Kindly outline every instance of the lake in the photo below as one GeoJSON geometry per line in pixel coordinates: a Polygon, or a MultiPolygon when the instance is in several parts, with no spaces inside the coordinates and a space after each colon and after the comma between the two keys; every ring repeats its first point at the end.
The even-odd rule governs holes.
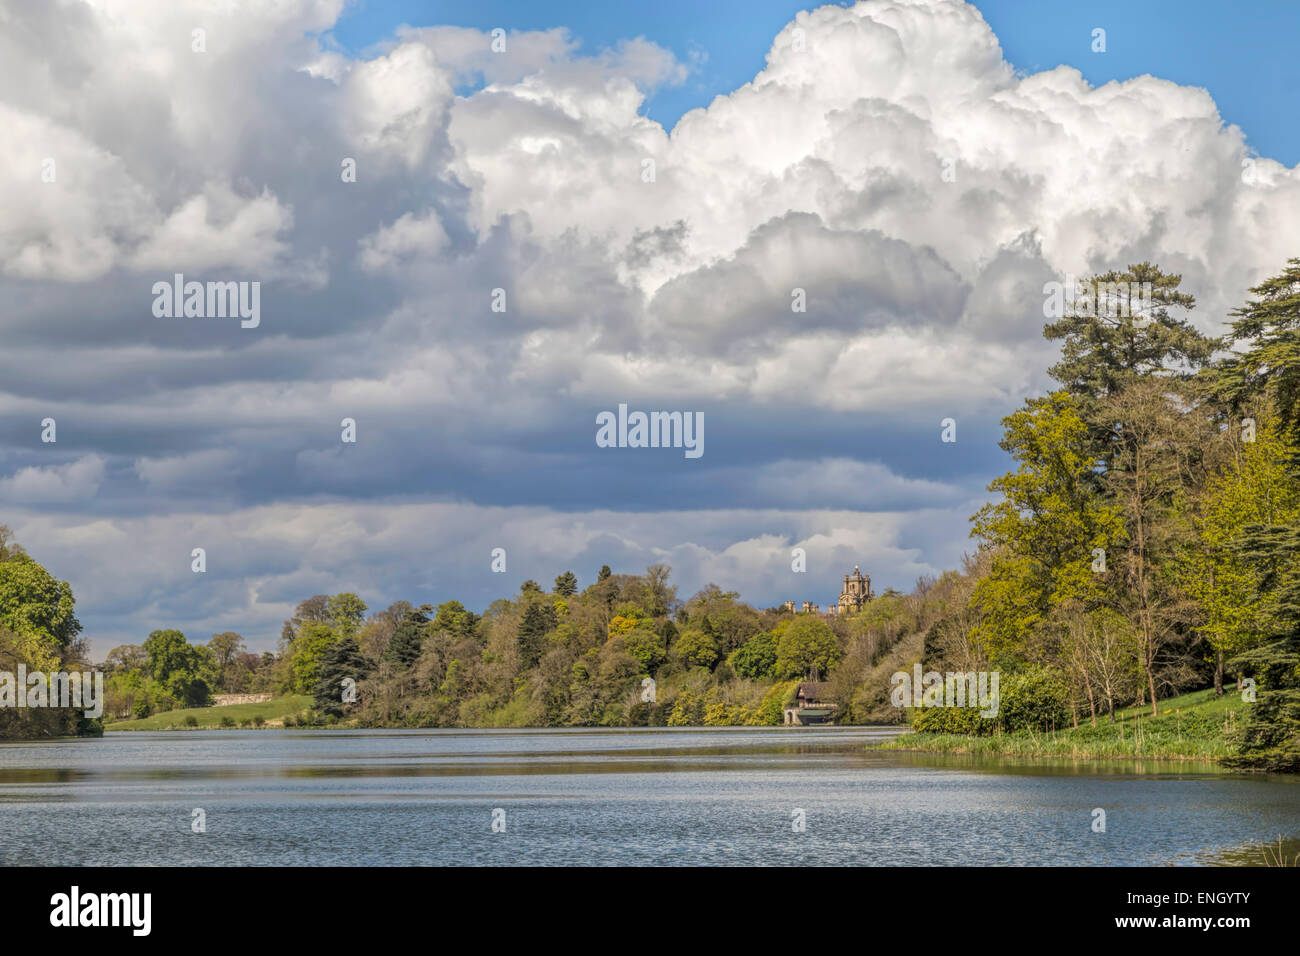
{"type": "Polygon", "coordinates": [[[703,729],[117,732],[98,739],[0,743],[0,851],[9,865],[495,865],[499,864],[986,865],[1043,864],[1146,865],[1222,862],[1255,843],[1300,837],[1300,780],[1278,775],[1231,775],[1199,763],[1024,762],[867,751],[865,745],[898,732],[884,727],[703,729]],[[1092,832],[1093,808],[1106,810],[1106,832],[1092,832]],[[206,832],[192,831],[195,809],[202,809],[206,832]]]}

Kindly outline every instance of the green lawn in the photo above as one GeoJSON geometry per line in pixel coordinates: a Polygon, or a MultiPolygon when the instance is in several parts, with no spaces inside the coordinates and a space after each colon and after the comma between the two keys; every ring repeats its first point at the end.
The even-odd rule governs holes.
{"type": "Polygon", "coordinates": [[[265,726],[281,726],[285,715],[296,715],[312,706],[312,697],[304,695],[275,698],[265,703],[228,705],[230,706],[179,709],[152,715],[146,718],[105,722],[106,731],[189,729],[220,729],[222,717],[229,717],[238,726],[242,721],[251,720],[260,715],[266,721],[265,726]],[[197,720],[197,728],[187,726],[186,719],[191,716],[197,720]]]}
{"type": "Polygon", "coordinates": [[[1158,702],[1159,716],[1152,718],[1149,707],[1131,707],[1117,713],[1114,725],[1101,715],[1095,729],[1082,717],[1079,729],[1069,728],[1052,732],[1021,732],[983,736],[944,734],[910,733],[881,744],[877,749],[1031,757],[1066,757],[1092,759],[1135,757],[1178,760],[1216,760],[1233,752],[1225,734],[1230,728],[1239,727],[1246,707],[1239,693],[1227,687],[1223,696],[1218,698],[1210,688],[1158,702]]]}

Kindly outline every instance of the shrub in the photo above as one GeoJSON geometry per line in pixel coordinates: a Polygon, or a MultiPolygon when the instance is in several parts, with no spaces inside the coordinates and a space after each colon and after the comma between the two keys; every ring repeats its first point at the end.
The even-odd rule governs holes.
{"type": "Polygon", "coordinates": [[[236,721],[228,715],[222,715],[220,722],[220,726],[224,728],[236,727],[236,721]]]}
{"type": "Polygon", "coordinates": [[[972,735],[992,733],[998,722],[992,718],[987,719],[980,717],[979,707],[918,707],[912,709],[911,726],[917,732],[972,735]]]}
{"type": "MultiPolygon", "coordinates": [[[[262,715],[258,714],[253,717],[252,721],[255,727],[259,729],[263,727],[266,721],[262,715]]],[[[286,716],[285,721],[285,726],[291,726],[291,717],[286,716]]]]}
{"type": "Polygon", "coordinates": [[[186,717],[184,723],[186,727],[196,728],[199,724],[195,715],[191,714],[186,717]]]}
{"type": "Polygon", "coordinates": [[[1018,673],[1001,676],[998,721],[1004,731],[1033,730],[1039,732],[1065,726],[1069,720],[1067,711],[1068,689],[1059,676],[1044,667],[1032,667],[1018,673]]]}

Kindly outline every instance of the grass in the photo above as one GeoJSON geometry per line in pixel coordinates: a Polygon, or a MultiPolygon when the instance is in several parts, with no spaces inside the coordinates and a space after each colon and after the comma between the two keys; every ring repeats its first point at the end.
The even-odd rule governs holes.
{"type": "Polygon", "coordinates": [[[912,733],[875,745],[874,749],[1020,757],[1066,757],[1080,759],[1147,758],[1166,760],[1215,761],[1234,752],[1226,737],[1227,730],[1240,725],[1246,705],[1239,694],[1227,689],[1221,698],[1209,688],[1158,702],[1159,717],[1151,717],[1149,707],[1131,707],[1117,712],[1114,725],[1103,715],[1094,729],[1083,716],[1079,727],[1042,732],[1024,731],[984,736],[946,734],[912,733]]]}
{"type": "Polygon", "coordinates": [[[168,711],[143,718],[106,722],[105,729],[109,731],[210,729],[231,729],[228,721],[239,727],[242,723],[246,728],[254,726],[259,716],[267,727],[282,726],[285,716],[295,716],[311,707],[312,699],[308,694],[276,698],[264,703],[240,704],[218,707],[191,708],[168,711]]]}

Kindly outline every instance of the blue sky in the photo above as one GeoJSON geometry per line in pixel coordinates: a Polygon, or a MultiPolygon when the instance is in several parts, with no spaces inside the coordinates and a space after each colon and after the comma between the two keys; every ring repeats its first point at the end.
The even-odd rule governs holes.
{"type": "MultiPolygon", "coordinates": [[[[1300,125],[1295,114],[1300,98],[1300,2],[1272,0],[1237,6],[1211,0],[1090,0],[1086,3],[1051,0],[977,0],[976,5],[999,38],[1006,58],[1020,71],[1035,72],[1064,64],[1075,67],[1094,85],[1148,74],[1207,89],[1218,104],[1225,122],[1238,124],[1257,153],[1294,166],[1300,159],[1300,125]],[[1106,29],[1106,53],[1092,53],[1092,30],[1106,29]]],[[[681,115],[743,85],[761,69],[774,35],[798,12],[812,6],[780,0],[659,0],[649,3],[489,0],[354,0],[332,33],[344,48],[354,53],[390,38],[397,26],[453,25],[482,29],[533,30],[564,26],[581,42],[588,54],[639,35],[670,49],[684,62],[696,65],[684,84],[659,90],[647,103],[646,114],[670,128],[681,115]]]]}

